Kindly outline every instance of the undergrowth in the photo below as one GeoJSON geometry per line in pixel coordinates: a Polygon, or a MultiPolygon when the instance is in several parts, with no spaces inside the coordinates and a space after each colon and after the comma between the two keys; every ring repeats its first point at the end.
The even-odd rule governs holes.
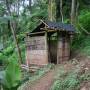
{"type": "Polygon", "coordinates": [[[82,48],[80,48],[80,51],[86,55],[89,55],[90,57],[90,36],[86,37],[84,40],[83,38],[82,48]]]}
{"type": "Polygon", "coordinates": [[[33,82],[41,78],[44,74],[48,72],[53,68],[54,68],[54,65],[52,64],[50,64],[44,67],[39,69],[34,73],[33,74],[29,73],[27,77],[28,77],[28,79],[25,84],[25,80],[23,84],[22,83],[18,90],[25,90],[25,87],[30,87],[28,86],[32,84],[33,83],[35,83],[33,82]]]}
{"type": "Polygon", "coordinates": [[[90,81],[90,73],[84,73],[80,74],[80,70],[81,70],[79,65],[78,64],[75,68],[69,71],[66,71],[63,67],[59,67],[61,68],[57,71],[57,77],[56,75],[55,80],[51,88],[51,90],[80,90],[80,86],[82,82],[86,81],[90,81]]]}
{"type": "Polygon", "coordinates": [[[76,25],[76,29],[78,33],[79,34],[75,34],[74,37],[72,45],[72,49],[73,51],[78,50],[78,52],[83,53],[86,55],[89,55],[90,57],[90,11],[89,13],[86,9],[86,12],[84,12],[85,10],[83,12],[83,9],[80,13],[79,17],[78,15],[79,20],[77,24],[76,25]]]}

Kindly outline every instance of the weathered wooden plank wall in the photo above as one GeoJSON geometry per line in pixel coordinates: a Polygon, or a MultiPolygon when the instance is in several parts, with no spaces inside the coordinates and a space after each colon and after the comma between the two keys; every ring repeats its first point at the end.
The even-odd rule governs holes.
{"type": "Polygon", "coordinates": [[[67,35],[63,37],[64,36],[58,35],[58,39],[57,52],[57,64],[59,64],[63,62],[64,61],[69,60],[70,54],[70,48],[69,37],[67,35]]]}
{"type": "Polygon", "coordinates": [[[44,65],[48,64],[48,54],[47,45],[46,47],[47,44],[46,43],[47,39],[46,41],[46,36],[39,36],[35,37],[27,37],[26,42],[27,49],[26,52],[26,59],[28,64],[42,65],[44,65]]]}

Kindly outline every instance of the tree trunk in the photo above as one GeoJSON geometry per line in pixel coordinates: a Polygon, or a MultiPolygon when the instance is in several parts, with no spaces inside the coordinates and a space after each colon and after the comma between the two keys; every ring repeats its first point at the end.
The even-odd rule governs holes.
{"type": "Polygon", "coordinates": [[[1,26],[0,31],[1,29],[0,33],[2,34],[0,37],[1,37],[0,40],[1,44],[4,46],[3,36],[4,37],[3,31],[1,26]]]}
{"type": "MultiPolygon", "coordinates": [[[[13,35],[14,41],[16,45],[17,50],[19,58],[19,64],[21,65],[22,62],[21,51],[19,47],[16,35],[15,31],[16,27],[15,26],[15,22],[11,22],[10,20],[10,28],[13,35]]],[[[6,5],[8,13],[8,16],[11,16],[10,6],[10,2],[9,4],[8,0],[6,0],[6,5]]]]}
{"type": "Polygon", "coordinates": [[[19,4],[19,0],[17,2],[17,14],[19,17],[19,7],[20,9],[19,4]]]}
{"type": "Polygon", "coordinates": [[[23,0],[23,7],[25,7],[25,0],[23,0]]]}
{"type": "Polygon", "coordinates": [[[3,46],[4,49],[5,47],[5,33],[3,31],[3,35],[2,39],[4,40],[2,40],[3,46]]]}
{"type": "Polygon", "coordinates": [[[48,3],[48,20],[52,21],[56,21],[56,4],[55,0],[49,0],[48,3]]]}
{"type": "Polygon", "coordinates": [[[76,0],[72,0],[71,9],[71,24],[75,24],[75,18],[76,14],[75,16],[76,12],[75,14],[75,8],[76,0]]]}
{"type": "Polygon", "coordinates": [[[78,21],[78,17],[79,5],[79,1],[77,0],[76,11],[76,21],[78,21]]]}
{"type": "Polygon", "coordinates": [[[63,6],[63,2],[64,1],[60,0],[60,8],[61,18],[62,24],[64,20],[63,13],[63,9],[62,4],[63,6]]]}
{"type": "Polygon", "coordinates": [[[29,10],[31,14],[32,8],[31,7],[32,1],[33,0],[29,0],[29,10]]]}
{"type": "Polygon", "coordinates": [[[18,41],[16,36],[15,29],[16,28],[15,25],[16,27],[15,22],[11,22],[10,24],[12,33],[13,35],[14,41],[15,41],[18,54],[19,60],[19,62],[20,66],[22,62],[21,51],[19,47],[18,41]]]}
{"type": "Polygon", "coordinates": [[[51,0],[49,0],[48,3],[48,20],[52,21],[52,12],[51,7],[52,9],[51,4],[52,3],[51,0]]]}

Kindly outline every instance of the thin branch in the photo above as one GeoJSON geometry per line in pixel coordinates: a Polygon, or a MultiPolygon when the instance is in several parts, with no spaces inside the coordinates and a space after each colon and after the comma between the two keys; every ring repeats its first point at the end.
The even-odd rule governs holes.
{"type": "Polygon", "coordinates": [[[64,1],[60,0],[60,10],[62,23],[63,23],[64,19],[63,14],[63,10],[62,5],[63,7],[63,2],[64,1]]]}
{"type": "Polygon", "coordinates": [[[90,35],[90,31],[89,33],[81,24],[78,24],[83,31],[87,34],[90,35]]]}

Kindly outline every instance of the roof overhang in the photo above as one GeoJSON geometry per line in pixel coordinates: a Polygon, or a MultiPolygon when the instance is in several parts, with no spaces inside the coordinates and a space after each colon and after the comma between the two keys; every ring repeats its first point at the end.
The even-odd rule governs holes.
{"type": "Polygon", "coordinates": [[[45,21],[41,20],[41,23],[32,31],[27,34],[28,35],[33,35],[44,34],[46,32],[50,33],[53,32],[66,32],[70,34],[74,34],[76,30],[75,29],[73,25],[69,24],[60,23],[48,21],[45,21]]]}

